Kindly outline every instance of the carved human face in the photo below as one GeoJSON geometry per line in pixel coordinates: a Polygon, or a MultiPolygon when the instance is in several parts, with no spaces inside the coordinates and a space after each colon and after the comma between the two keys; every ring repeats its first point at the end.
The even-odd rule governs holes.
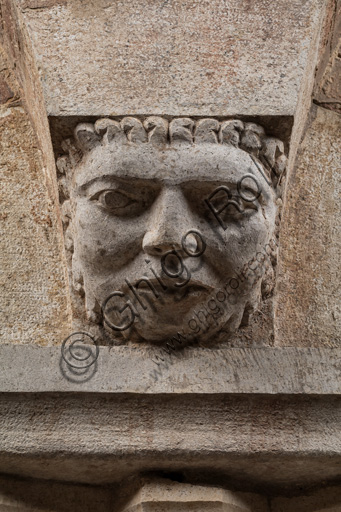
{"type": "MultiPolygon", "coordinates": [[[[127,143],[98,146],[89,153],[76,168],[72,180],[71,194],[74,240],[73,264],[83,276],[88,315],[94,320],[108,297],[115,291],[121,292],[111,298],[112,324],[119,327],[131,326],[120,330],[126,338],[153,341],[162,341],[178,332],[191,332],[208,339],[222,329],[231,331],[239,326],[246,307],[258,300],[261,280],[249,268],[257,253],[262,251],[273,235],[275,224],[275,194],[247,152],[229,145],[211,144],[161,146],[127,143]],[[220,225],[205,201],[220,186],[226,186],[238,207],[232,204],[219,213],[226,230],[220,225]],[[244,197],[258,198],[252,201],[243,200],[237,188],[238,181],[244,184],[244,197]],[[242,272],[245,278],[239,278],[236,290],[236,279],[229,290],[225,285],[242,272]],[[224,300],[219,291],[233,292],[233,300],[224,300]],[[207,313],[207,327],[197,330],[207,313]],[[247,175],[253,175],[255,180],[243,178],[247,175]],[[200,235],[187,234],[194,229],[200,235]]],[[[227,194],[223,191],[214,196],[211,203],[217,211],[226,202],[227,194]]]]}

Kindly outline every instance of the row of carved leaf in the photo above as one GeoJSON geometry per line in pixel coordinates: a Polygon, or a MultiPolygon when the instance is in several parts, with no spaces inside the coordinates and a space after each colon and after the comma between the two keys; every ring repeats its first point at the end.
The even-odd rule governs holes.
{"type": "Polygon", "coordinates": [[[169,122],[162,117],[150,116],[143,122],[133,117],[125,117],[120,122],[106,118],[98,119],[95,124],[83,123],[77,125],[74,132],[74,140],[65,140],[62,145],[63,149],[69,156],[71,162],[66,162],[65,158],[60,157],[57,162],[58,169],[61,174],[65,174],[66,168],[70,163],[72,167],[80,162],[82,155],[102,144],[121,143],[150,143],[158,145],[169,144],[173,145],[210,143],[215,144],[228,144],[243,149],[257,158],[270,170],[278,176],[284,172],[286,165],[286,158],[284,154],[284,143],[280,140],[266,135],[263,127],[254,123],[245,123],[240,120],[229,120],[221,122],[213,118],[207,118],[196,121],[190,118],[176,118],[169,122]]]}

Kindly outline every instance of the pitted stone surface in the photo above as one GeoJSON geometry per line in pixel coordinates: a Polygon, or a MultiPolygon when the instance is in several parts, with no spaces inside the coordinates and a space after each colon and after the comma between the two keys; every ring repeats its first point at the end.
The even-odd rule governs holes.
{"type": "Polygon", "coordinates": [[[341,438],[340,434],[341,414],[340,399],[336,397],[218,394],[206,395],[189,393],[168,395],[85,393],[1,393],[1,433],[0,472],[29,477],[98,484],[118,482],[145,471],[185,472],[195,477],[203,473],[211,477],[211,484],[216,484],[218,477],[225,481],[247,482],[258,490],[264,486],[275,489],[291,488],[299,491],[302,485],[319,485],[324,481],[338,479],[341,456],[341,438]]]}
{"type": "MultiPolygon", "coordinates": [[[[68,2],[20,0],[21,5],[34,43],[43,83],[48,114],[53,116],[81,115],[86,116],[142,114],[243,116],[294,115],[307,69],[315,61],[316,45],[324,4],[322,0],[270,2],[266,0],[254,2],[233,0],[229,1],[193,1],[151,2],[147,0],[116,2],[109,0],[73,0],[68,2]]],[[[313,77],[313,66],[308,73],[313,77]]]]}
{"type": "MultiPolygon", "coordinates": [[[[60,347],[15,346],[5,345],[0,347],[0,353],[3,369],[0,375],[0,392],[6,393],[39,392],[62,392],[99,393],[176,394],[195,393],[213,395],[217,393],[283,395],[330,395],[339,396],[341,392],[340,365],[340,349],[264,348],[238,348],[216,349],[191,348],[185,349],[178,347],[174,350],[149,350],[124,346],[118,347],[100,347],[97,360],[85,372],[74,370],[65,363],[60,347]]],[[[70,358],[70,363],[76,365],[78,360],[70,358]]]]}
{"type": "Polygon", "coordinates": [[[0,331],[0,343],[11,343],[48,345],[59,344],[68,331],[69,307],[66,269],[62,260],[63,250],[57,209],[51,196],[50,183],[47,178],[46,161],[42,155],[41,147],[30,116],[27,111],[27,101],[11,67],[13,65],[7,55],[4,47],[0,46],[0,74],[9,86],[0,106],[0,166],[1,170],[0,211],[0,307],[1,314],[0,331]]]}
{"type": "Polygon", "coordinates": [[[174,512],[175,510],[179,512],[270,512],[267,500],[264,496],[248,493],[233,492],[215,487],[208,487],[186,484],[158,479],[143,482],[140,488],[133,497],[119,512],[153,512],[157,509],[163,512],[174,512]]]}
{"type": "Polygon", "coordinates": [[[288,346],[341,346],[340,278],[341,274],[340,259],[341,246],[340,201],[341,181],[340,164],[341,144],[340,140],[341,124],[341,116],[334,112],[316,106],[312,112],[311,123],[302,142],[295,167],[287,177],[286,208],[281,224],[281,248],[277,278],[275,322],[275,337],[277,345],[288,346]]]}
{"type": "MultiPolygon", "coordinates": [[[[1,419],[0,473],[17,476],[14,482],[5,476],[0,479],[0,512],[18,511],[115,510],[110,485],[124,498],[123,483],[130,482],[142,473],[174,474],[174,483],[146,486],[125,509],[183,510],[197,503],[200,509],[263,512],[339,511],[341,503],[337,492],[308,493],[301,488],[339,479],[341,455],[340,358],[338,349],[255,348],[255,337],[247,336],[252,349],[224,349],[177,346],[172,342],[158,347],[142,346],[81,347],[99,356],[84,370],[69,365],[60,347],[23,346],[15,343],[53,344],[69,333],[70,312],[52,148],[35,56],[44,88],[47,114],[54,117],[55,150],[59,157],[63,123],[68,130],[77,125],[76,139],[89,158],[82,178],[90,179],[97,164],[112,172],[112,158],[103,158],[102,149],[119,132],[133,155],[134,191],[144,189],[137,181],[152,169],[156,192],[160,175],[148,143],[168,140],[160,159],[164,163],[172,152],[178,156],[179,174],[166,165],[167,195],[163,190],[153,219],[159,229],[167,215],[177,236],[185,201],[177,202],[172,187],[185,177],[196,178],[208,153],[229,162],[230,174],[237,175],[251,155],[268,164],[270,200],[251,229],[236,246],[237,230],[224,247],[236,255],[249,248],[252,241],[265,242],[278,228],[274,196],[283,169],[284,147],[290,147],[290,178],[284,205],[285,215],[281,251],[281,278],[277,286],[276,344],[338,346],[339,342],[337,297],[339,230],[333,215],[338,213],[336,194],[339,118],[318,108],[303,142],[295,170],[293,164],[309,108],[321,26],[327,6],[327,19],[339,3],[320,0],[199,1],[29,0],[0,0],[4,46],[10,58],[1,62],[1,160],[4,170],[4,207],[0,220],[5,234],[1,256],[6,266],[2,279],[6,345],[1,347],[0,403],[1,419]],[[219,489],[220,482],[272,493],[251,503],[244,495],[219,489]],[[189,143],[195,165],[187,166],[190,158],[174,148],[189,143]],[[46,479],[43,483],[25,483],[25,477],[46,479]],[[264,137],[263,120],[268,132],[282,140],[264,137]],[[204,484],[181,484],[176,479],[204,484]],[[70,482],[52,484],[48,479],[70,482]],[[206,151],[195,147],[198,140],[206,151]],[[88,484],[84,489],[73,482],[88,484]]],[[[68,162],[59,168],[65,232],[77,212],[78,227],[65,236],[69,252],[76,246],[72,270],[76,292],[86,295],[91,328],[97,329],[95,291],[106,271],[110,277],[119,256],[96,250],[89,266],[90,248],[101,225],[101,242],[115,249],[114,224],[84,212],[81,220],[76,199],[68,210],[72,178],[79,184],[79,199],[84,200],[86,184],[72,174],[68,162]],[[94,220],[91,236],[80,236],[81,230],[94,220]]],[[[338,111],[340,90],[335,78],[340,67],[338,48],[332,40],[332,56],[315,100],[338,111]]],[[[96,189],[89,200],[111,210],[128,207],[112,190],[96,189]]],[[[144,247],[155,256],[155,228],[145,238],[144,247]]],[[[242,328],[255,301],[249,300],[236,322],[242,328]]],[[[272,328],[265,321],[266,343],[274,343],[272,328]]],[[[120,256],[128,267],[135,244],[120,256]]],[[[80,345],[73,346],[76,362],[83,362],[80,345]]],[[[214,260],[222,276],[227,266],[217,256],[214,260]]],[[[181,317],[182,307],[169,316],[175,325],[181,317]]],[[[273,276],[266,282],[265,295],[273,293],[273,276]]],[[[134,241],[126,223],[121,231],[129,242],[134,241]]],[[[195,202],[188,201],[187,216],[192,220],[195,202]]],[[[180,193],[188,198],[202,183],[180,193]]],[[[221,163],[210,169],[210,179],[221,163]]]]}

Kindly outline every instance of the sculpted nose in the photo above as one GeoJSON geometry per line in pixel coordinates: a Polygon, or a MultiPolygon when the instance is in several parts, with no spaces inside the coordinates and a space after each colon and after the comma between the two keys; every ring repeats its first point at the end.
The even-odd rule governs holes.
{"type": "Polygon", "coordinates": [[[148,254],[155,256],[160,256],[169,250],[174,249],[181,250],[181,241],[186,226],[188,225],[190,212],[187,209],[185,200],[181,192],[173,189],[164,189],[158,198],[153,208],[148,229],[144,236],[142,245],[144,251],[148,254]]]}

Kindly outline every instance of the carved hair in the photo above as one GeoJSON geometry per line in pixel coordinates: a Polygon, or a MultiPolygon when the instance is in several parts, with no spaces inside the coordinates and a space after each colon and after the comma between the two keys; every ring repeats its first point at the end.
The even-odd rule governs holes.
{"type": "Polygon", "coordinates": [[[99,145],[105,146],[112,144],[141,144],[148,143],[160,146],[171,145],[224,144],[235,146],[247,152],[262,165],[275,188],[285,169],[287,160],[284,151],[284,145],[281,140],[266,135],[263,127],[257,124],[238,120],[228,120],[220,122],[213,118],[207,118],[196,121],[190,118],[176,118],[170,121],[160,117],[152,116],[142,121],[133,117],[126,117],[119,121],[106,118],[98,119],[94,124],[88,123],[82,123],[77,125],[74,131],[74,139],[65,140],[62,144],[62,148],[67,154],[57,159],[57,167],[60,175],[65,175],[69,169],[80,163],[83,156],[99,145]]]}

